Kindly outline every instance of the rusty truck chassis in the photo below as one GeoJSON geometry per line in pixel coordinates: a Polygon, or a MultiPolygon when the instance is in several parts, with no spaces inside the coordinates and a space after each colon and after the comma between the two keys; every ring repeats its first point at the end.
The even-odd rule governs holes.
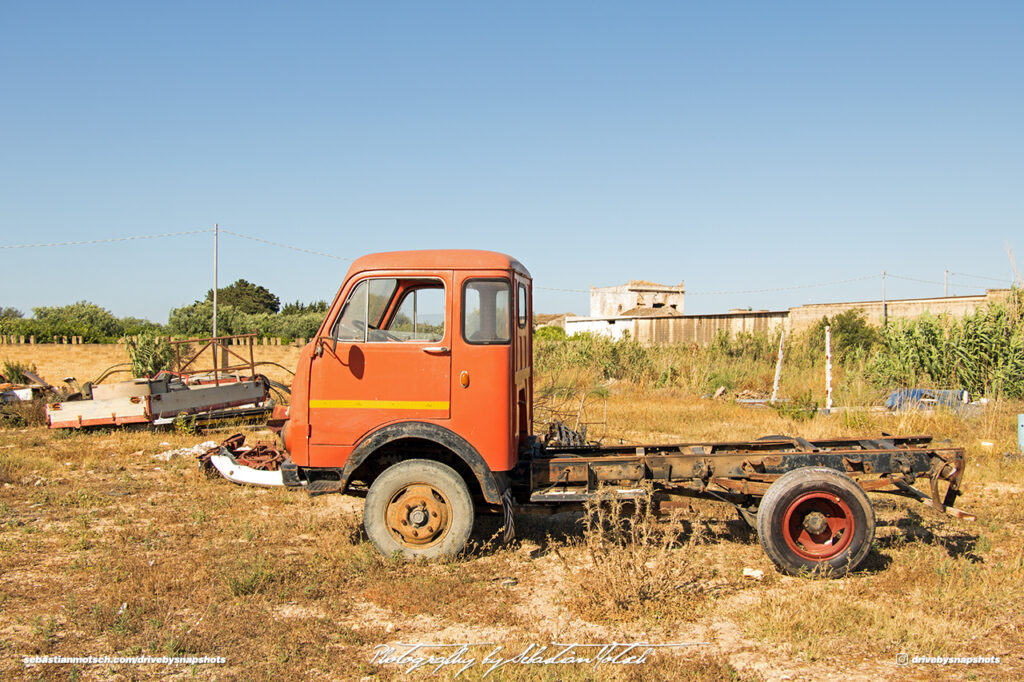
{"type": "MultiPolygon", "coordinates": [[[[747,523],[754,526],[759,500],[774,482],[788,472],[809,467],[823,467],[845,474],[866,492],[884,493],[905,497],[962,520],[973,521],[977,517],[955,507],[965,469],[963,449],[946,445],[937,447],[930,436],[806,440],[800,437],[769,436],[753,441],[699,442],[645,445],[610,445],[545,446],[537,439],[521,451],[517,467],[505,477],[518,511],[571,508],[603,494],[626,500],[651,496],[665,509],[672,507],[672,496],[705,498],[732,504],[747,523]],[[913,486],[920,479],[928,480],[928,494],[913,486]],[[948,484],[942,492],[940,482],[948,484]]],[[[296,467],[285,461],[285,486],[304,487],[312,495],[335,493],[363,494],[364,487],[352,482],[371,483],[341,469],[296,467]]]]}
{"type": "Polygon", "coordinates": [[[710,498],[734,504],[746,521],[752,525],[758,500],[781,475],[804,467],[824,467],[846,474],[866,492],[879,492],[912,498],[934,509],[968,521],[976,517],[954,507],[964,472],[964,449],[933,444],[931,436],[887,437],[876,439],[826,439],[811,441],[799,437],[769,436],[755,441],[737,442],[695,442],[634,446],[535,446],[521,459],[515,480],[529,481],[528,486],[512,486],[515,499],[524,504],[580,503],[599,495],[602,488],[616,489],[620,498],[645,496],[648,490],[634,486],[648,480],[657,494],[710,498]],[[922,477],[928,480],[929,495],[915,488],[913,484],[922,477]],[[948,484],[944,493],[940,492],[940,480],[948,484]]]}
{"type": "MultiPolygon", "coordinates": [[[[589,500],[610,498],[648,505],[661,514],[686,504],[681,498],[705,498],[733,505],[743,521],[756,530],[763,549],[781,571],[794,575],[810,572],[841,573],[855,568],[869,553],[875,524],[868,492],[888,493],[909,498],[957,518],[973,522],[974,516],[955,507],[965,469],[963,448],[934,445],[930,436],[806,440],[800,437],[768,436],[755,441],[604,446],[584,443],[581,435],[562,429],[571,439],[544,443],[532,436],[512,471],[494,473],[468,462],[460,475],[466,480],[476,477],[480,484],[476,505],[465,498],[470,507],[504,514],[506,541],[514,535],[513,511],[549,513],[579,507],[589,500]],[[913,486],[920,479],[928,480],[928,494],[913,486]]],[[[351,470],[329,467],[297,467],[281,449],[267,445],[244,448],[244,437],[237,434],[199,459],[237,483],[303,488],[311,495],[346,493],[370,496],[378,476],[385,476],[391,458],[403,459],[398,451],[371,466],[361,467],[356,457],[351,470]]],[[[387,523],[403,528],[416,521],[414,502],[390,503],[387,523]],[[411,514],[408,519],[401,516],[403,509],[411,514]]],[[[449,519],[447,501],[429,516],[449,519]]],[[[446,500],[433,491],[425,500],[446,500]]],[[[416,491],[431,489],[427,483],[416,483],[416,491]]]]}

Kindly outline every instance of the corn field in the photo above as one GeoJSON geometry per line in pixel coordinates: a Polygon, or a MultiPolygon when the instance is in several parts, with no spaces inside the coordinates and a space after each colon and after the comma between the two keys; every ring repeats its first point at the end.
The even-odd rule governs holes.
{"type": "Polygon", "coordinates": [[[981,396],[1019,398],[1024,396],[1024,297],[1016,290],[1005,304],[992,305],[962,319],[944,317],[926,317],[912,321],[901,321],[882,329],[881,345],[872,356],[867,370],[875,383],[907,387],[921,385],[935,387],[967,389],[973,397],[981,396]]]}

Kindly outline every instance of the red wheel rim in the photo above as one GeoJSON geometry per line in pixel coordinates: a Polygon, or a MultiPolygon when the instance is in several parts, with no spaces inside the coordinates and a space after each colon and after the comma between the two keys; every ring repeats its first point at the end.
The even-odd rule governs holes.
{"type": "Polygon", "coordinates": [[[825,492],[811,492],[798,497],[785,510],[782,527],[786,543],[793,552],[802,558],[817,561],[829,560],[840,554],[851,544],[856,525],[851,509],[839,496],[825,492]]]}

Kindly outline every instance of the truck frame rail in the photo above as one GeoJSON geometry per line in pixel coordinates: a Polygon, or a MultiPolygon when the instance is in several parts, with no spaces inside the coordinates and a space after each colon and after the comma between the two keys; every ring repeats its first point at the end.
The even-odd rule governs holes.
{"type": "Polygon", "coordinates": [[[964,450],[947,445],[935,446],[930,436],[921,436],[808,440],[800,437],[768,436],[754,441],[692,442],[648,445],[578,446],[540,446],[527,450],[524,465],[528,467],[529,489],[518,491],[518,499],[535,503],[580,502],[597,496],[601,487],[620,486],[621,498],[637,497],[636,483],[651,481],[655,491],[708,497],[734,503],[745,518],[744,510],[751,511],[773,483],[789,472],[808,467],[823,467],[845,474],[866,492],[885,492],[914,499],[957,518],[974,521],[974,516],[954,507],[964,472],[964,450]],[[928,479],[929,494],[912,487],[920,478],[928,479]],[[940,490],[940,480],[948,483],[944,494],[940,490]]]}

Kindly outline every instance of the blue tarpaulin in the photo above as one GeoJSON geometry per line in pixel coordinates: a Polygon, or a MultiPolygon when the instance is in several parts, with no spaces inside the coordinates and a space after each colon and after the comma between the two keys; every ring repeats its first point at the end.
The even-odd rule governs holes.
{"type": "Polygon", "coordinates": [[[927,408],[941,405],[955,409],[961,408],[969,402],[969,393],[965,390],[932,389],[920,388],[906,388],[892,391],[886,401],[885,405],[888,409],[895,410],[913,408],[927,408]]]}

